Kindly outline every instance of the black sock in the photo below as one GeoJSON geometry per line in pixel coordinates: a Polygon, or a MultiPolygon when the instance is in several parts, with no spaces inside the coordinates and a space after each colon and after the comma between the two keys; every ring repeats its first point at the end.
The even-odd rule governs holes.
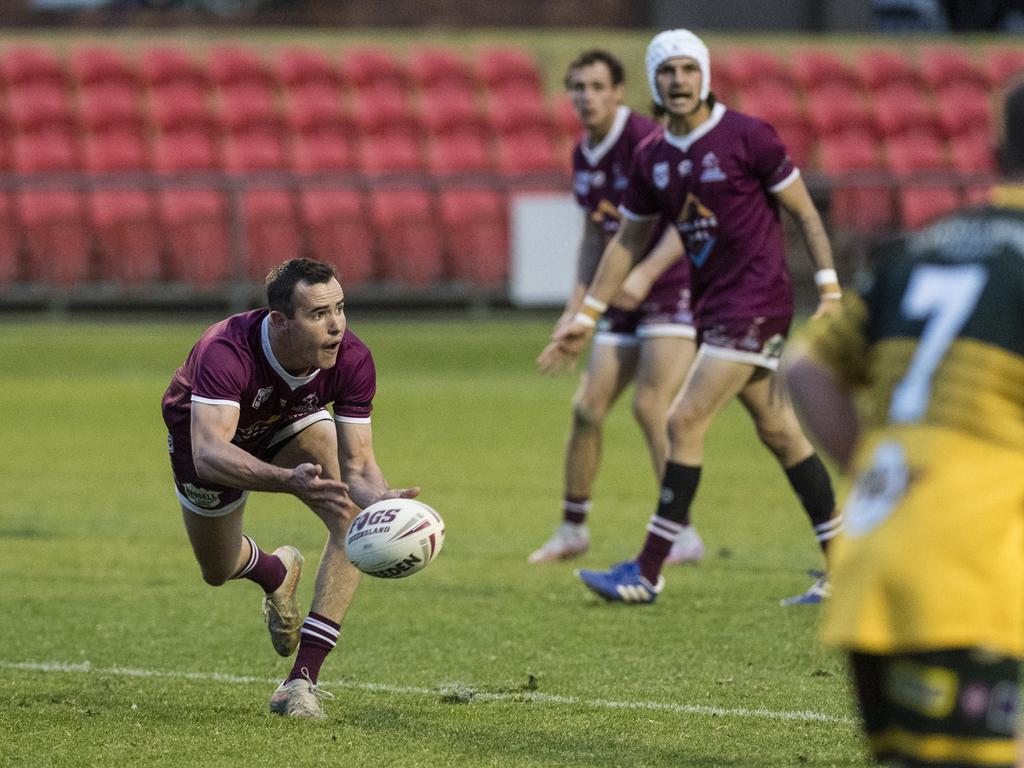
{"type": "Polygon", "coordinates": [[[698,486],[702,469],[701,465],[691,466],[668,462],[665,468],[656,516],[685,525],[690,525],[690,507],[698,486]]]}
{"type": "Polygon", "coordinates": [[[815,452],[806,459],[791,467],[784,469],[789,481],[801,502],[811,522],[820,546],[825,549],[827,541],[834,537],[841,528],[841,518],[835,516],[835,497],[830,477],[824,465],[815,452]]]}

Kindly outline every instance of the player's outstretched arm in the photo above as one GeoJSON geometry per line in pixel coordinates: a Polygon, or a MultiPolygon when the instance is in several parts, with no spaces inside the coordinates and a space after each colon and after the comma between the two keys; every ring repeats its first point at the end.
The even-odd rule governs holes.
{"type": "Polygon", "coordinates": [[[572,291],[566,301],[564,309],[555,326],[556,331],[573,317],[579,311],[588,287],[593,278],[603,253],[605,243],[603,231],[601,225],[584,212],[583,217],[583,230],[577,253],[575,280],[572,291]]]}
{"type": "Polygon", "coordinates": [[[238,424],[238,409],[230,406],[192,402],[191,431],[193,459],[198,474],[202,479],[245,490],[291,493],[319,513],[341,514],[348,504],[347,486],[339,481],[321,477],[322,467],[308,462],[291,469],[279,467],[261,460],[238,447],[231,442],[238,424]]]}
{"type": "Polygon", "coordinates": [[[776,193],[779,202],[798,222],[815,267],[815,279],[819,293],[819,304],[814,317],[837,313],[840,308],[841,290],[834,264],[831,246],[820,215],[811,198],[803,179],[798,177],[786,187],[776,193]]]}
{"type": "Polygon", "coordinates": [[[397,489],[389,487],[375,458],[372,442],[372,429],[370,424],[356,423],[336,421],[338,439],[339,461],[343,477],[348,485],[350,497],[359,507],[364,508],[381,499],[396,498],[414,498],[420,494],[420,487],[397,489]]]}

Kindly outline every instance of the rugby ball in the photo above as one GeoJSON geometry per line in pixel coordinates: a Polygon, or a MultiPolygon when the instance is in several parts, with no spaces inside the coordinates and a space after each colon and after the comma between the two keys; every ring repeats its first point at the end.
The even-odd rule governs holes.
{"type": "Polygon", "coordinates": [[[445,525],[439,514],[425,503],[412,499],[399,498],[379,501],[369,506],[352,520],[346,538],[346,549],[349,559],[356,568],[371,576],[391,579],[407,577],[425,568],[441,551],[445,537],[445,525]]]}

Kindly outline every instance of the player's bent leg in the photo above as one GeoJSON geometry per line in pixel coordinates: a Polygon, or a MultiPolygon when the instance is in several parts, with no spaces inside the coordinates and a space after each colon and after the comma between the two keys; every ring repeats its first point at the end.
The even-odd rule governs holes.
{"type": "Polygon", "coordinates": [[[815,451],[803,431],[788,395],[777,372],[762,367],[752,377],[750,382],[740,394],[740,400],[751,416],[760,440],[776,457],[783,467],[790,467],[805,459],[815,451]]]}
{"type": "Polygon", "coordinates": [[[217,515],[201,513],[183,502],[181,506],[185,528],[204,581],[211,586],[221,586],[245,568],[250,558],[249,545],[243,537],[242,528],[244,503],[238,504],[226,512],[217,515]]]}
{"type": "Polygon", "coordinates": [[[573,420],[564,458],[564,476],[565,490],[562,506],[563,518],[551,537],[527,557],[531,564],[576,558],[589,549],[589,531],[585,522],[590,509],[590,496],[601,460],[602,426],[608,412],[633,376],[637,357],[637,345],[633,336],[603,333],[595,342],[587,369],[583,374],[573,400],[573,420]]]}

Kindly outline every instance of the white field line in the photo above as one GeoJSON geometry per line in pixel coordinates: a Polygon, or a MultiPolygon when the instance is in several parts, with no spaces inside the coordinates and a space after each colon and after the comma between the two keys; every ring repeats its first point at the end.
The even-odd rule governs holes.
{"type": "MultiPolygon", "coordinates": [[[[566,696],[529,691],[510,693],[490,693],[477,691],[471,686],[460,683],[441,684],[436,688],[428,688],[377,683],[345,681],[322,681],[323,687],[415,696],[451,696],[461,701],[518,701],[585,708],[657,711],[693,715],[709,715],[729,718],[813,722],[828,724],[854,725],[856,721],[852,717],[829,715],[808,710],[798,711],[775,711],[763,707],[747,708],[733,708],[702,705],[640,701],[619,701],[566,696]]],[[[277,685],[281,679],[218,673],[142,669],[116,666],[103,668],[95,667],[88,662],[76,663],[52,662],[0,662],[0,669],[30,672],[57,673],[74,673],[126,677],[176,679],[200,682],[277,685]]]]}

